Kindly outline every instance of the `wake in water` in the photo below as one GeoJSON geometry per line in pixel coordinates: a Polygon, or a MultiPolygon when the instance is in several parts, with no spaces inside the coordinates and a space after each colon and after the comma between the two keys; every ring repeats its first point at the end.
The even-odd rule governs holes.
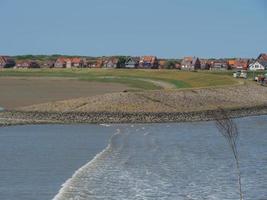
{"type": "MultiPolygon", "coordinates": [[[[196,124],[186,124],[182,125],[162,125],[144,126],[140,125],[134,126],[120,126],[111,139],[108,147],[90,162],[80,169],[65,183],[60,191],[53,200],[108,200],[144,200],[142,199],[153,200],[158,199],[162,200],[207,199],[211,200],[216,199],[238,199],[238,192],[235,188],[236,184],[234,173],[232,157],[225,145],[224,141],[214,133],[216,129],[211,125],[203,127],[196,124]],[[206,131],[211,129],[211,133],[206,131]]],[[[258,191],[258,194],[266,195],[263,191],[258,191]]],[[[247,185],[247,187],[252,187],[252,185],[247,185]]]]}

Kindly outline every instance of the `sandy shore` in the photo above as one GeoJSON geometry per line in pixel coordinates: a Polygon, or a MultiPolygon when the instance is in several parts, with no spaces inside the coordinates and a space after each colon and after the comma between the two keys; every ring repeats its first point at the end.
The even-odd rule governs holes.
{"type": "Polygon", "coordinates": [[[115,93],[55,102],[41,104],[17,108],[16,110],[8,111],[0,113],[0,124],[5,125],[15,124],[66,123],[139,123],[162,122],[178,122],[191,121],[212,120],[216,114],[218,107],[223,108],[229,111],[230,116],[235,117],[239,117],[255,115],[267,114],[267,88],[251,83],[247,83],[243,85],[227,87],[215,88],[179,90],[167,90],[143,92],[115,93]]]}

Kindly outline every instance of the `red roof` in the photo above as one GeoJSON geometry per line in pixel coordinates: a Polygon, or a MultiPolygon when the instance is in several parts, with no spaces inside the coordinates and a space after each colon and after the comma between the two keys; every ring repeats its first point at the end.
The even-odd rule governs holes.
{"type": "Polygon", "coordinates": [[[145,62],[152,63],[156,61],[157,59],[157,57],[155,56],[142,56],[140,60],[140,62],[145,62]]]}
{"type": "Polygon", "coordinates": [[[67,63],[65,62],[78,63],[76,64],[81,63],[81,58],[77,57],[71,58],[61,57],[59,58],[58,58],[56,62],[59,63],[67,63]]]}

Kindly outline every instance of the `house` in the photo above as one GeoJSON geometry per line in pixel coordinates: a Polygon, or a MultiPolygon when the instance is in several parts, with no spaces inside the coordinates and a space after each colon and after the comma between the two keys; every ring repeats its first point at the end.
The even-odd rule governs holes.
{"type": "Polygon", "coordinates": [[[175,69],[177,69],[181,70],[181,64],[180,63],[176,63],[175,65],[175,69]]]}
{"type": "Polygon", "coordinates": [[[117,68],[118,66],[119,59],[114,57],[110,57],[112,58],[109,58],[103,61],[103,67],[106,68],[117,68]]]}
{"type": "Polygon", "coordinates": [[[71,63],[71,67],[81,68],[84,67],[84,61],[85,63],[84,59],[77,57],[72,58],[70,59],[71,63]]]}
{"type": "Polygon", "coordinates": [[[92,68],[101,68],[103,64],[104,61],[101,59],[91,58],[89,59],[84,59],[83,63],[83,67],[92,68]]]}
{"type": "Polygon", "coordinates": [[[246,70],[248,69],[249,61],[248,59],[238,59],[234,60],[229,60],[228,63],[229,67],[233,69],[240,70],[246,70]]]}
{"type": "Polygon", "coordinates": [[[28,60],[20,60],[16,62],[16,68],[40,68],[40,66],[36,61],[28,60]]]}
{"type": "Polygon", "coordinates": [[[128,59],[127,57],[125,64],[125,68],[133,68],[131,69],[136,68],[137,68],[139,64],[139,58],[137,57],[129,57],[128,59]]]}
{"type": "Polygon", "coordinates": [[[152,69],[157,69],[159,66],[158,60],[156,56],[142,56],[140,59],[139,64],[139,68],[152,69]]]}
{"type": "Polygon", "coordinates": [[[229,68],[228,62],[224,60],[216,60],[211,63],[211,67],[210,70],[228,70],[229,68]]]}
{"type": "Polygon", "coordinates": [[[16,65],[15,60],[8,56],[0,56],[0,68],[10,68],[15,66],[16,65]]]}
{"type": "Polygon", "coordinates": [[[257,59],[258,60],[262,60],[267,61],[267,54],[263,53],[259,55],[257,59]]]}
{"type": "Polygon", "coordinates": [[[66,68],[79,67],[83,67],[84,65],[84,60],[78,57],[69,58],[63,57],[59,57],[61,58],[58,58],[54,64],[54,67],[57,68],[66,68]]]}
{"type": "Polygon", "coordinates": [[[252,71],[256,71],[267,70],[267,61],[261,60],[257,60],[255,61],[249,65],[249,70],[252,71]]]}
{"type": "Polygon", "coordinates": [[[200,69],[205,70],[209,70],[211,67],[211,61],[207,59],[200,59],[200,65],[201,65],[200,69]]]}
{"type": "Polygon", "coordinates": [[[71,66],[71,62],[69,58],[61,57],[59,57],[54,64],[54,67],[57,68],[70,68],[71,66]]]}
{"type": "Polygon", "coordinates": [[[53,68],[55,63],[55,61],[50,60],[46,60],[48,61],[41,62],[39,65],[43,68],[53,68]]]}
{"type": "Polygon", "coordinates": [[[181,63],[181,69],[184,70],[196,70],[201,68],[201,63],[199,58],[195,57],[184,57],[181,63]]]}

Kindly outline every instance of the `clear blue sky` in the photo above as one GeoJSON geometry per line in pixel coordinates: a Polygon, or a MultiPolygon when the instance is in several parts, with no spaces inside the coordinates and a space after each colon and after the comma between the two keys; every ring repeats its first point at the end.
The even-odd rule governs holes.
{"type": "Polygon", "coordinates": [[[98,56],[103,55],[156,55],[160,57],[177,58],[189,55],[193,55],[201,57],[255,57],[262,52],[267,52],[267,0],[0,0],[0,18],[1,22],[0,39],[0,54],[16,55],[21,54],[62,54],[98,56]]]}

